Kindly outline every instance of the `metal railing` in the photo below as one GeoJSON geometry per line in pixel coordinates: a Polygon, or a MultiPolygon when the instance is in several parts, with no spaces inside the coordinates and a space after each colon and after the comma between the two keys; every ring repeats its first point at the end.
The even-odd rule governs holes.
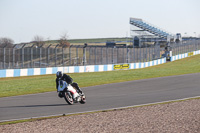
{"type": "MultiPolygon", "coordinates": [[[[0,69],[8,69],[31,68],[53,67],[66,66],[73,66],[92,65],[111,64],[128,63],[145,62],[161,58],[165,52],[165,49],[161,47],[159,43],[156,43],[156,45],[148,45],[141,47],[112,47],[98,46],[72,45],[69,47],[59,47],[59,45],[53,46],[49,45],[48,47],[35,47],[34,45],[29,47],[23,46],[19,48],[14,47],[12,48],[5,48],[7,47],[0,48],[0,69]]],[[[200,49],[200,41],[189,41],[181,43],[175,43],[171,44],[173,53],[173,55],[194,51],[200,49]]]]}
{"type": "Polygon", "coordinates": [[[170,45],[172,48],[172,52],[173,56],[176,55],[177,55],[190,52],[200,50],[200,40],[188,40],[190,41],[185,41],[177,43],[171,43],[170,45]]]}

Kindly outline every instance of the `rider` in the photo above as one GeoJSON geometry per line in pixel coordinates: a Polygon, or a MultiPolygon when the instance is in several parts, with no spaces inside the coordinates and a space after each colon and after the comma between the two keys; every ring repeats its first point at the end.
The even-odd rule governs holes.
{"type": "MultiPolygon", "coordinates": [[[[64,80],[65,81],[77,90],[77,92],[82,94],[82,91],[79,87],[77,83],[73,82],[73,80],[70,76],[66,74],[62,74],[61,70],[60,72],[59,70],[56,74],[57,78],[56,79],[56,87],[58,92],[59,79],[60,80],[64,80]]],[[[61,98],[62,98],[62,92],[59,92],[58,96],[61,98]]]]}

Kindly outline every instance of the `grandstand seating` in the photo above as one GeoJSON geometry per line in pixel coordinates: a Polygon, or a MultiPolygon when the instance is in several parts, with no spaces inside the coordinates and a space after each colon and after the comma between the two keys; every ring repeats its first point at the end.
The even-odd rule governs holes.
{"type": "Polygon", "coordinates": [[[163,38],[167,38],[167,36],[168,36],[172,37],[173,35],[162,30],[150,24],[145,22],[141,19],[133,18],[130,19],[130,24],[131,24],[143,30],[153,34],[156,36],[163,38]]]}

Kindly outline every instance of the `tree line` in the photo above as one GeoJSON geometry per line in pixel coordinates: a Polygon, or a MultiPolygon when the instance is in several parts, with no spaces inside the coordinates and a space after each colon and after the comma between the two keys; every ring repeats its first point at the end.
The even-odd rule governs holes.
{"type": "MultiPolygon", "coordinates": [[[[5,48],[3,47],[9,48],[13,48],[14,46],[14,40],[8,37],[0,37],[0,48],[5,48]]],[[[32,43],[36,45],[37,47],[41,47],[46,43],[49,41],[45,41],[45,39],[41,36],[37,35],[35,36],[34,36],[32,41],[29,43],[32,43]]],[[[58,39],[59,47],[69,47],[70,45],[70,43],[68,41],[68,37],[66,33],[65,33],[61,35],[59,41],[58,39]]]]}

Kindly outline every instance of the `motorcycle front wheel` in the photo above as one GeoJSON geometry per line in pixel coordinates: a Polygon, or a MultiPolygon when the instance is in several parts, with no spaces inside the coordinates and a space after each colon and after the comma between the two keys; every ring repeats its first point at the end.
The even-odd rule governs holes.
{"type": "Polygon", "coordinates": [[[70,92],[64,92],[64,98],[67,103],[71,105],[75,104],[74,103],[72,95],[70,92]]]}

